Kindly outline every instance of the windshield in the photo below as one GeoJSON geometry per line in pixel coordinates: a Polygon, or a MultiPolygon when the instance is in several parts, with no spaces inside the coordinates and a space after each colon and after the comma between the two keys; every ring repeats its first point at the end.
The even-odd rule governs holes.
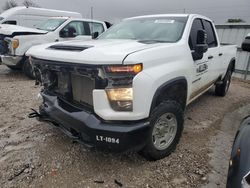
{"type": "Polygon", "coordinates": [[[38,26],[37,29],[49,31],[54,31],[67,20],[65,19],[50,19],[46,21],[38,26]]]}
{"type": "Polygon", "coordinates": [[[144,41],[167,42],[177,42],[181,37],[184,30],[187,19],[187,17],[161,17],[157,18],[141,18],[129,20],[126,20],[112,27],[106,32],[105,32],[97,39],[128,39],[144,41]]]}

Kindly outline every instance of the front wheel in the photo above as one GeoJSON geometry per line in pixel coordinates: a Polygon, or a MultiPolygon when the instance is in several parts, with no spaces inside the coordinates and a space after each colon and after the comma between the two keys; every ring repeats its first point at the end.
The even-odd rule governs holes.
{"type": "Polygon", "coordinates": [[[158,160],[163,158],[172,153],[175,149],[178,143],[182,133],[183,127],[184,118],[184,114],[182,108],[180,104],[176,102],[171,100],[172,101],[165,101],[158,105],[152,113],[151,112],[150,119],[151,129],[149,137],[146,145],[140,153],[148,160],[158,160]]]}
{"type": "Polygon", "coordinates": [[[6,65],[9,69],[14,70],[21,70],[21,67],[16,65],[6,65]]]}
{"type": "Polygon", "coordinates": [[[34,73],[34,71],[32,65],[30,63],[28,58],[26,58],[23,62],[22,69],[23,73],[28,77],[32,79],[34,79],[35,78],[34,73]]]}

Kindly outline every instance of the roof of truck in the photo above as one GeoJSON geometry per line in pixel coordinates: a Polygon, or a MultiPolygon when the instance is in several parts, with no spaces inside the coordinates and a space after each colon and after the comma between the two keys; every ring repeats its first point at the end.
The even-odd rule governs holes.
{"type": "Polygon", "coordinates": [[[99,20],[90,19],[84,18],[77,18],[73,17],[61,16],[57,16],[55,17],[51,17],[48,19],[59,19],[74,20],[78,20],[91,22],[95,22],[104,24],[104,22],[99,20]]]}
{"type": "Polygon", "coordinates": [[[191,14],[157,14],[153,15],[147,15],[139,16],[128,18],[126,19],[132,19],[143,18],[147,18],[162,17],[186,17],[190,15],[191,14]]]}
{"type": "Polygon", "coordinates": [[[205,16],[197,14],[157,14],[153,15],[146,15],[133,17],[124,19],[125,20],[139,19],[144,18],[162,18],[166,17],[164,18],[169,17],[197,17],[212,21],[212,20],[205,16]]]}

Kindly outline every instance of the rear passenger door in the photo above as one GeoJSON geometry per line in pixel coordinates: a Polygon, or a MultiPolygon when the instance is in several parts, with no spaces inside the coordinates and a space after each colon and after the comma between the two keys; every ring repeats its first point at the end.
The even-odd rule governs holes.
{"type": "Polygon", "coordinates": [[[210,84],[214,82],[218,79],[218,68],[220,67],[219,56],[220,56],[219,51],[219,47],[217,39],[215,33],[215,29],[210,21],[206,20],[203,19],[202,22],[203,22],[204,30],[206,31],[207,35],[207,39],[208,49],[207,53],[208,67],[208,74],[205,75],[204,83],[202,84],[210,84]]]}

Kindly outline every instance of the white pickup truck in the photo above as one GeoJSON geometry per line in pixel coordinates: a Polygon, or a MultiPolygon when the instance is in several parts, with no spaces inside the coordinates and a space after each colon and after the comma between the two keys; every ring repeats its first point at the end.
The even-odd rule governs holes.
{"type": "Polygon", "coordinates": [[[42,103],[38,111],[34,110],[30,117],[36,117],[41,121],[51,122],[62,129],[69,135],[87,145],[119,151],[137,150],[150,160],[160,159],[170,154],[176,147],[182,134],[184,119],[184,112],[187,105],[215,85],[215,94],[219,96],[225,96],[228,90],[235,65],[236,45],[221,45],[212,21],[204,16],[189,14],[176,14],[170,15],[166,14],[129,18],[110,28],[95,40],[84,42],[80,41],[49,44],[34,47],[27,52],[34,67],[38,80],[43,86],[41,93],[42,103]]]}
{"type": "Polygon", "coordinates": [[[40,44],[49,43],[57,41],[78,40],[90,40],[94,32],[100,34],[107,29],[106,23],[101,21],[85,19],[78,18],[60,17],[55,17],[49,19],[36,28],[38,29],[19,26],[13,25],[4,25],[4,27],[0,28],[0,51],[1,59],[2,63],[6,65],[12,69],[23,69],[23,72],[29,77],[33,78],[33,70],[25,54],[30,47],[40,44]]]}

